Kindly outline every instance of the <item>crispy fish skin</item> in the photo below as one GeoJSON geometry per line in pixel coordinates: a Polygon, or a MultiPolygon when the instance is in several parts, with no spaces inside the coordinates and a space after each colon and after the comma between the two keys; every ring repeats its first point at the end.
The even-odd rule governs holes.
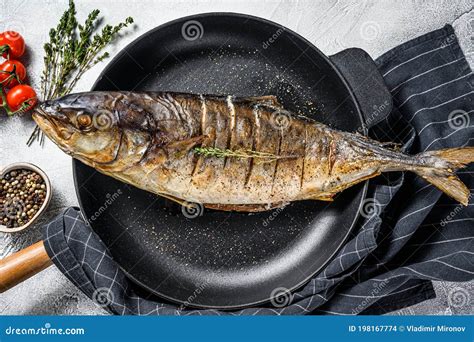
{"type": "Polygon", "coordinates": [[[253,211],[267,210],[293,201],[310,199],[329,200],[337,193],[355,184],[388,171],[413,171],[461,203],[468,205],[469,191],[453,172],[474,160],[474,148],[470,147],[433,151],[411,156],[386,148],[383,144],[359,135],[335,130],[315,121],[288,113],[273,96],[245,98],[177,93],[90,92],[70,95],[42,104],[33,116],[40,127],[65,152],[104,173],[140,188],[172,199],[202,203],[209,207],[222,210],[253,211]],[[196,154],[195,147],[209,147],[235,151],[249,150],[272,154],[279,158],[265,162],[256,158],[212,157],[196,154]]]}

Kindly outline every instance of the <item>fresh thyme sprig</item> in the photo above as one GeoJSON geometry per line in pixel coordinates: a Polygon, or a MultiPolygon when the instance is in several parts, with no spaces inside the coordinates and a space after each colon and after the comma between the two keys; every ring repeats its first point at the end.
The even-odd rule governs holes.
{"type": "Polygon", "coordinates": [[[290,155],[284,156],[277,155],[270,153],[245,149],[233,150],[227,149],[223,149],[212,147],[195,147],[194,152],[200,155],[207,157],[212,157],[223,158],[227,157],[244,158],[252,158],[257,159],[261,162],[270,162],[275,161],[279,159],[283,159],[296,158],[297,156],[290,155]]]}
{"type": "MultiPolygon", "coordinates": [[[[70,93],[84,73],[98,63],[109,57],[109,52],[102,52],[104,48],[116,38],[121,30],[134,22],[130,16],[123,22],[115,26],[105,25],[100,32],[94,34],[101,22],[99,17],[100,11],[96,9],[90,12],[83,25],[77,23],[74,1],[70,0],[68,9],[62,15],[56,28],[52,28],[49,33],[49,42],[44,44],[44,68],[41,77],[41,92],[43,101],[66,95],[70,93]]],[[[37,125],[27,143],[29,145],[36,140],[40,140],[41,145],[45,138],[37,125]]]]}

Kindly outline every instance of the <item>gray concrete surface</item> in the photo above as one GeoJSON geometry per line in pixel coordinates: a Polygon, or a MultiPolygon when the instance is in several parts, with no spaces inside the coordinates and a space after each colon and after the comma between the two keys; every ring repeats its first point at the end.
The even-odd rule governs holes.
{"type": "MultiPolygon", "coordinates": [[[[115,23],[130,15],[135,18],[136,26],[115,45],[110,50],[112,55],[141,34],[154,27],[173,19],[192,14],[215,11],[239,12],[263,17],[286,26],[304,36],[327,54],[332,54],[348,47],[361,47],[375,58],[396,45],[448,23],[453,23],[462,40],[462,45],[471,62],[473,58],[472,41],[473,6],[471,0],[397,1],[280,1],[226,1],[204,0],[181,1],[121,0],[112,1],[76,0],[78,16],[82,19],[93,8],[100,9],[107,22],[115,23]]],[[[40,226],[67,206],[77,205],[73,184],[70,158],[47,140],[43,149],[36,145],[28,149],[25,144],[34,124],[29,116],[19,116],[8,118],[1,112],[0,117],[0,166],[19,161],[31,162],[39,166],[50,176],[54,190],[53,199],[47,214],[42,220],[25,232],[13,234],[0,234],[0,259],[41,239],[40,226]]],[[[100,315],[106,313],[81,293],[53,266],[18,286],[0,295],[0,314],[63,314],[100,315]]],[[[0,30],[13,29],[23,33],[28,45],[28,52],[24,59],[33,85],[39,87],[39,76],[42,70],[42,45],[46,40],[49,29],[54,26],[67,5],[67,0],[24,1],[0,0],[0,30]]],[[[472,282],[459,284],[439,282],[435,284],[437,298],[400,311],[394,314],[472,314],[472,297],[474,286],[472,282]]],[[[106,63],[100,63],[85,75],[75,90],[79,91],[88,90],[106,63]]]]}

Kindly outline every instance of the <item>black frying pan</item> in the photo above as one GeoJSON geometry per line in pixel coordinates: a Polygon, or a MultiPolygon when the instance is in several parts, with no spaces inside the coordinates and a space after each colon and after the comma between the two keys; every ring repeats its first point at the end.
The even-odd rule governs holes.
{"type": "MultiPolygon", "coordinates": [[[[105,243],[116,261],[132,280],[152,293],[172,301],[198,307],[229,308],[247,307],[268,301],[283,288],[293,290],[301,286],[319,271],[337,252],[354,226],[366,191],[366,185],[359,185],[340,194],[333,203],[306,201],[293,203],[284,209],[253,214],[205,210],[201,216],[191,219],[183,216],[180,205],[112,179],[75,160],[73,164],[77,193],[84,217],[93,218],[92,227],[105,243]]],[[[170,91],[247,96],[275,94],[287,109],[305,115],[342,130],[366,132],[364,114],[374,124],[389,111],[390,96],[373,62],[366,53],[358,49],[349,49],[328,58],[310,43],[292,31],[264,19],[231,13],[209,13],[179,19],[161,26],[143,35],[125,48],[105,69],[92,90],[170,91]],[[373,110],[382,104],[386,105],[385,110],[373,110]]]]}

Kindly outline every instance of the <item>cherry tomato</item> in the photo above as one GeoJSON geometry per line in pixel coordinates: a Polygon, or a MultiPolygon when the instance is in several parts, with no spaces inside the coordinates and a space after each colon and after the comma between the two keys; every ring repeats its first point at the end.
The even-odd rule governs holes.
{"type": "MultiPolygon", "coordinates": [[[[26,78],[26,69],[22,63],[18,61],[14,60],[8,60],[1,64],[0,65],[0,82],[4,81],[12,75],[6,72],[12,72],[15,66],[15,71],[21,82],[26,78]]],[[[13,77],[8,81],[1,84],[5,88],[11,88],[19,84],[18,83],[17,79],[13,77]]]]}
{"type": "Polygon", "coordinates": [[[25,50],[25,43],[23,37],[18,33],[14,31],[7,31],[0,34],[0,51],[7,49],[3,54],[4,59],[8,57],[15,59],[23,55],[25,50]]]}
{"type": "Polygon", "coordinates": [[[30,85],[25,85],[21,84],[23,85],[18,85],[9,90],[7,94],[6,99],[8,105],[12,111],[16,111],[22,108],[22,106],[25,102],[27,105],[26,110],[31,109],[37,102],[37,97],[36,93],[30,85]]]}

